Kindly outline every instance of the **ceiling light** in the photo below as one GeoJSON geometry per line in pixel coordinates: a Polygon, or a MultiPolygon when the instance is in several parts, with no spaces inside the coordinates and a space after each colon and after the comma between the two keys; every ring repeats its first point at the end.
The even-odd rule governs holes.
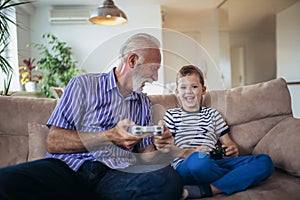
{"type": "Polygon", "coordinates": [[[90,16],[89,21],[95,24],[108,25],[112,25],[110,26],[123,24],[127,23],[127,18],[124,12],[117,7],[114,3],[113,0],[104,0],[103,4],[101,5],[97,8],[93,10],[90,16]]]}

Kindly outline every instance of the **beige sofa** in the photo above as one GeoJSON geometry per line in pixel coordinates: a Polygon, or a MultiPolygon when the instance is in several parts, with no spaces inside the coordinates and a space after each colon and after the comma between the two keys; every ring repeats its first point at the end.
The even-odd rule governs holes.
{"type": "MultiPolygon", "coordinates": [[[[275,173],[267,180],[256,186],[242,192],[236,193],[230,196],[222,195],[218,195],[208,199],[238,199],[242,200],[249,199],[280,200],[284,199],[293,200],[300,199],[300,157],[298,154],[300,151],[300,119],[293,118],[291,108],[291,102],[290,95],[285,80],[281,79],[277,79],[253,85],[222,91],[211,91],[206,94],[204,100],[204,105],[213,107],[219,110],[223,115],[230,126],[233,140],[239,144],[241,154],[252,154],[265,153],[270,155],[276,167],[275,173]]],[[[36,159],[43,157],[46,150],[45,141],[49,130],[44,126],[56,104],[57,100],[52,99],[0,96],[0,167],[11,165],[18,163],[36,159]]],[[[179,105],[174,95],[155,95],[150,97],[153,104],[155,112],[155,120],[161,117],[166,109],[172,108],[179,105]]]]}

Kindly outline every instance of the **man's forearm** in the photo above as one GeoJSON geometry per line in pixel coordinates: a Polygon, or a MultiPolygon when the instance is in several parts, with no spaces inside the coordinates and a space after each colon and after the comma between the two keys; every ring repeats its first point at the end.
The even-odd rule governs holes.
{"type": "Polygon", "coordinates": [[[51,126],[49,134],[47,140],[47,149],[49,153],[55,153],[59,154],[66,153],[77,153],[89,151],[96,149],[101,145],[110,144],[111,144],[111,141],[105,136],[104,132],[94,133],[80,133],[74,130],[68,130],[53,126],[51,126]]]}

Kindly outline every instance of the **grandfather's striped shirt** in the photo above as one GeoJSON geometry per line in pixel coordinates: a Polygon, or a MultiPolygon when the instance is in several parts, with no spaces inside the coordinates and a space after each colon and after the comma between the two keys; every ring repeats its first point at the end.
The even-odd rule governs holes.
{"type": "MultiPolygon", "coordinates": [[[[101,132],[115,127],[118,122],[126,118],[141,126],[152,125],[152,108],[150,100],[145,94],[132,92],[125,99],[119,93],[113,69],[109,73],[90,74],[86,74],[75,77],[71,80],[65,89],[63,94],[47,123],[48,126],[54,125],[65,129],[74,130],[85,133],[101,132]]],[[[112,169],[116,169],[125,168],[135,163],[136,159],[132,149],[126,149],[122,147],[111,144],[109,145],[102,145],[96,150],[92,150],[83,153],[61,154],[53,154],[47,153],[46,157],[61,159],[73,170],[77,171],[86,160],[99,161],[105,164],[112,169]]],[[[152,144],[152,139],[149,137],[143,139],[134,149],[146,147],[148,145],[152,144]]]]}
{"type": "MultiPolygon", "coordinates": [[[[205,107],[201,107],[199,111],[195,112],[188,112],[181,108],[176,108],[168,110],[165,114],[164,119],[166,125],[172,133],[175,141],[175,145],[181,148],[186,149],[193,149],[198,146],[205,145],[215,150],[215,146],[220,136],[224,135],[230,131],[228,126],[221,115],[218,111],[212,108],[205,107]]],[[[180,158],[175,158],[173,161],[172,166],[176,169],[178,166],[184,159],[180,158]]]]}

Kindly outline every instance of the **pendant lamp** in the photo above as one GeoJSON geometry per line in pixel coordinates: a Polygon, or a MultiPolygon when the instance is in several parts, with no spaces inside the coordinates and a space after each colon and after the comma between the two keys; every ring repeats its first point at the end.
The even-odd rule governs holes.
{"type": "Polygon", "coordinates": [[[119,25],[127,23],[127,18],[124,12],[117,7],[114,3],[113,0],[104,0],[103,4],[93,10],[90,16],[89,21],[95,24],[106,25],[110,26],[119,25]]]}

